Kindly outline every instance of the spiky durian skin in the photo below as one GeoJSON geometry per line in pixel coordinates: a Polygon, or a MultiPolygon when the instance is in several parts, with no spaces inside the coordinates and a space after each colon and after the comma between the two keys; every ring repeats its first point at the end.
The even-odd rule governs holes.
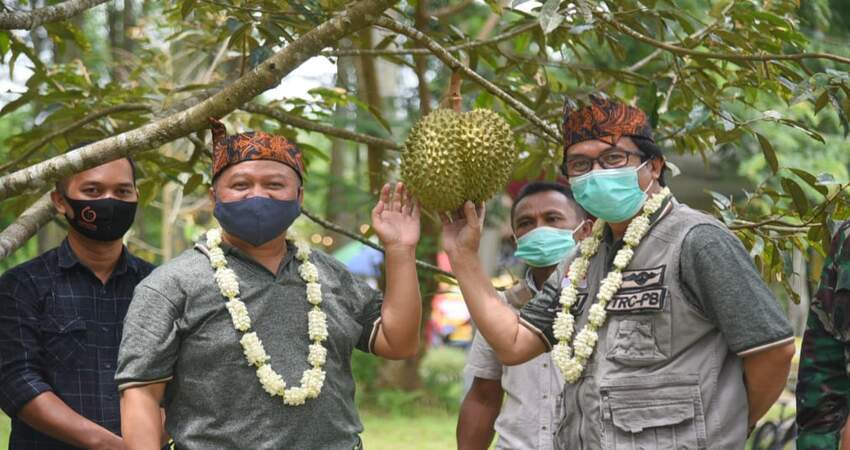
{"type": "Polygon", "coordinates": [[[457,210],[467,199],[478,203],[487,200],[502,189],[510,176],[517,154],[514,137],[509,125],[496,112],[479,108],[465,114],[446,109],[438,109],[421,119],[411,130],[405,143],[402,155],[401,176],[411,193],[415,195],[424,208],[439,212],[457,210]]]}

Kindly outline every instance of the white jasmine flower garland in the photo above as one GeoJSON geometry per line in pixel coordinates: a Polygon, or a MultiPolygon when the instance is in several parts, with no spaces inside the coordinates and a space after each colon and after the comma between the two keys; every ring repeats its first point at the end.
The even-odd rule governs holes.
{"type": "Polygon", "coordinates": [[[238,297],[240,292],[238,278],[233,270],[227,267],[227,262],[221,247],[221,229],[211,229],[206,234],[206,243],[209,251],[211,264],[215,271],[215,280],[223,296],[227,299],[226,306],[235,328],[244,334],[240,340],[244,353],[249,364],[257,367],[256,374],[263,388],[269,395],[282,397],[284,404],[291,406],[303,405],[307,399],[315,399],[321,392],[326,374],[322,368],[327,359],[327,350],[321,343],[328,339],[327,318],[319,306],[322,301],[321,287],[318,269],[309,259],[311,252],[309,245],[303,242],[296,242],[297,250],[295,256],[301,263],[299,273],[306,284],[306,298],[313,307],[308,314],[308,322],[309,338],[313,343],[309,346],[308,361],[312,368],[303,372],[300,387],[287,387],[283,377],[274,370],[269,363],[270,358],[256,332],[251,331],[251,320],[246,305],[238,297]]]}
{"type": "Polygon", "coordinates": [[[607,315],[605,307],[622,285],[622,272],[630,263],[634,255],[634,250],[648,231],[651,225],[649,217],[660,208],[664,200],[670,193],[669,188],[664,188],[645,202],[641,214],[633,219],[627,228],[623,238],[624,246],[617,253],[613,262],[613,270],[609,272],[600,285],[596,303],[590,306],[587,325],[573,338],[575,327],[575,317],[570,313],[578,298],[577,285],[585,278],[591,259],[596,253],[600,244],[605,222],[597,219],[590,237],[581,242],[580,255],[571,264],[567,273],[570,281],[569,285],[563,288],[559,301],[562,306],[562,311],[557,313],[553,326],[553,333],[558,342],[552,349],[552,358],[568,383],[577,382],[593,352],[598,339],[597,332],[605,322],[607,315]]]}

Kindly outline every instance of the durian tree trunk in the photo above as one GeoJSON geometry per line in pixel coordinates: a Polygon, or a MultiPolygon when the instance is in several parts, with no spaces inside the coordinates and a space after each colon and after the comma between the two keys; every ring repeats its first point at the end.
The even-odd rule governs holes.
{"type": "MultiPolygon", "coordinates": [[[[327,192],[325,217],[330,221],[351,229],[355,225],[356,217],[345,199],[347,194],[346,189],[346,169],[353,161],[351,147],[360,145],[338,138],[334,138],[331,143],[330,180],[327,192]]],[[[340,57],[337,61],[337,73],[336,86],[346,90],[350,90],[351,82],[349,74],[352,69],[353,62],[351,57],[340,57]]],[[[345,127],[347,111],[346,106],[338,105],[333,116],[334,126],[345,127]]],[[[351,42],[348,38],[341,41],[340,48],[351,48],[351,42]]],[[[335,246],[338,242],[342,243],[343,236],[336,234],[334,240],[335,246]]]]}
{"type": "MultiPolygon", "coordinates": [[[[422,381],[418,370],[423,357],[427,351],[427,343],[424,332],[425,326],[430,319],[432,298],[437,289],[437,282],[432,273],[419,271],[420,290],[423,302],[422,311],[422,320],[420,330],[420,347],[416,357],[400,361],[386,361],[382,364],[379,374],[380,385],[411,391],[422,387],[422,381]]],[[[422,220],[421,238],[417,250],[417,259],[436,265],[437,255],[439,247],[440,226],[427,215],[423,215],[422,220]]],[[[431,96],[428,82],[426,78],[427,64],[427,57],[420,55],[414,55],[414,62],[418,85],[420,117],[424,117],[431,112],[431,96]]],[[[419,0],[416,5],[415,25],[420,31],[424,31],[428,20],[428,0],[419,0]]]]}
{"type": "MultiPolygon", "coordinates": [[[[379,85],[379,76],[376,69],[376,62],[374,56],[362,55],[359,62],[358,81],[360,96],[376,114],[380,114],[382,110],[382,100],[379,85]]],[[[369,191],[374,194],[379,192],[384,182],[383,166],[385,151],[382,147],[368,146],[367,151],[368,174],[369,180],[369,191]]],[[[373,30],[368,27],[359,32],[363,48],[373,48],[373,30]]]]}

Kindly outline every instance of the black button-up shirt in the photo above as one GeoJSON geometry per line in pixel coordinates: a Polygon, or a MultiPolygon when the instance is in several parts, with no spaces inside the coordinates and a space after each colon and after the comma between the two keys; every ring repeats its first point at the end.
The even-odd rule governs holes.
{"type": "Polygon", "coordinates": [[[135,286],[153,270],[152,265],[130,254],[125,248],[107,283],[103,284],[90,269],[81,263],[66,240],[60,246],[6,272],[0,279],[0,408],[13,419],[9,449],[57,450],[74,448],[34,430],[16,417],[21,408],[39,394],[50,390],[79,414],[115,433],[120,433],[120,417],[118,392],[114,377],[124,320],[135,286]]]}

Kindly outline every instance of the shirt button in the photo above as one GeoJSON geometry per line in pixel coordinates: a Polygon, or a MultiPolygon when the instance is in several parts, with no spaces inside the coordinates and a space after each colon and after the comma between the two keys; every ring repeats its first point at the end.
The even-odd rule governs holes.
{"type": "Polygon", "coordinates": [[[545,426],[542,426],[543,431],[544,430],[547,430],[547,426],[543,425],[545,426]]]}
{"type": "Polygon", "coordinates": [[[543,367],[546,368],[548,367],[548,363],[543,363],[543,367]]]}
{"type": "Polygon", "coordinates": [[[102,326],[101,329],[103,332],[107,332],[109,331],[109,327],[105,326],[102,326]]]}
{"type": "Polygon", "coordinates": [[[547,395],[543,395],[543,399],[547,399],[549,397],[547,395]]]}
{"type": "Polygon", "coordinates": [[[113,367],[111,363],[104,363],[103,367],[106,369],[112,369],[113,367]]]}

